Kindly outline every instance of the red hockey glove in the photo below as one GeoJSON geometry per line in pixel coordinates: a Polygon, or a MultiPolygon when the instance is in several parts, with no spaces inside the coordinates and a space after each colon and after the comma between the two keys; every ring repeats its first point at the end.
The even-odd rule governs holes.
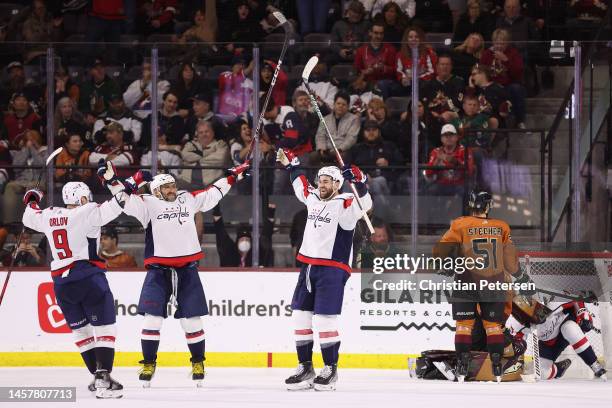
{"type": "Polygon", "coordinates": [[[588,310],[586,308],[582,308],[577,311],[576,318],[576,322],[585,333],[593,329],[593,324],[592,317],[588,310]]]}
{"type": "Polygon", "coordinates": [[[23,202],[26,206],[31,202],[35,202],[33,203],[39,204],[43,197],[44,197],[44,193],[41,190],[37,189],[31,189],[27,191],[26,192],[23,197],[23,202]]]}

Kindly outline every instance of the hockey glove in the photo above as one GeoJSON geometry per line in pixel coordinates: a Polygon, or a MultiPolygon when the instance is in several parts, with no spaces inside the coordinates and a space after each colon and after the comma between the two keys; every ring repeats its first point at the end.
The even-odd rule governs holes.
{"type": "Polygon", "coordinates": [[[117,180],[117,171],[114,165],[111,161],[105,161],[104,159],[100,159],[98,163],[98,167],[97,172],[99,178],[102,185],[110,184],[117,180]]]}
{"type": "Polygon", "coordinates": [[[27,206],[31,202],[35,202],[33,203],[39,204],[43,197],[44,197],[44,193],[41,190],[37,189],[31,189],[27,191],[26,192],[23,197],[23,203],[27,206]]]}
{"type": "Polygon", "coordinates": [[[364,183],[368,180],[366,174],[361,171],[357,166],[353,165],[345,165],[342,171],[343,176],[346,181],[354,183],[364,183]]]}
{"type": "Polygon", "coordinates": [[[243,163],[239,165],[226,170],[227,178],[229,184],[232,185],[237,181],[244,179],[246,177],[250,176],[250,160],[248,160],[243,163]]]}
{"type": "MultiPolygon", "coordinates": [[[[522,272],[521,271],[520,275],[516,276],[515,277],[514,283],[519,285],[524,283],[531,284],[530,286],[533,286],[533,281],[531,279],[526,273],[522,272]]],[[[536,293],[535,289],[531,289],[529,288],[527,289],[520,289],[519,292],[522,295],[528,296],[532,296],[536,293]]]]}
{"type": "Polygon", "coordinates": [[[300,165],[300,161],[298,157],[289,149],[279,148],[277,154],[276,161],[280,163],[286,169],[290,171],[300,165]]]}
{"type": "Polygon", "coordinates": [[[580,327],[584,333],[586,333],[591,330],[593,329],[593,323],[591,314],[589,312],[586,308],[582,308],[580,309],[579,309],[576,315],[576,322],[580,327]]]}
{"type": "Polygon", "coordinates": [[[151,182],[153,178],[150,172],[145,170],[139,170],[132,176],[128,178],[123,182],[125,189],[125,191],[129,194],[136,192],[139,188],[143,187],[146,183],[151,182]]]}

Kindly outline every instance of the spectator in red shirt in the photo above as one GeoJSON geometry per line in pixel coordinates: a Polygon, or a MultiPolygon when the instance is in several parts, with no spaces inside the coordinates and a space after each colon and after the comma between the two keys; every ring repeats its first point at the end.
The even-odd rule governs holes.
{"type": "Polygon", "coordinates": [[[445,170],[436,170],[430,169],[424,170],[424,175],[426,180],[431,183],[428,188],[428,193],[435,195],[454,195],[463,193],[465,168],[467,165],[468,175],[472,175],[474,171],[474,163],[471,151],[458,144],[459,136],[455,127],[451,124],[447,124],[442,127],[441,134],[442,146],[434,149],[431,152],[428,166],[442,166],[448,168],[445,170]]]}
{"type": "MultiPolygon", "coordinates": [[[[273,88],[271,97],[276,106],[281,106],[286,105],[287,99],[287,95],[288,75],[281,69],[278,74],[276,82],[273,88]]],[[[277,64],[270,60],[265,60],[260,72],[260,94],[266,94],[270,88],[274,72],[277,64]]]]}
{"type": "Polygon", "coordinates": [[[511,43],[511,39],[510,32],[505,29],[498,29],[493,32],[492,38],[493,42],[492,47],[483,51],[480,61],[482,64],[491,67],[493,81],[498,83],[506,88],[509,94],[518,128],[525,129],[525,124],[524,124],[526,112],[525,102],[526,96],[526,90],[522,83],[523,79],[523,59],[520,53],[511,43]]]}
{"type": "Polygon", "coordinates": [[[396,53],[395,48],[391,45],[383,42],[384,34],[384,25],[379,22],[375,22],[369,30],[370,43],[359,47],[355,53],[354,66],[359,75],[363,75],[365,80],[372,84],[382,80],[393,80],[395,73],[395,61],[396,53]]]}
{"type": "Polygon", "coordinates": [[[146,36],[153,34],[174,34],[174,18],[177,11],[177,0],[148,0],[142,2],[137,20],[138,31],[146,36]]]}
{"type": "Polygon", "coordinates": [[[28,98],[25,93],[16,93],[11,97],[10,107],[10,111],[4,115],[4,125],[7,130],[8,141],[10,150],[17,149],[17,146],[28,130],[36,130],[39,134],[43,134],[41,120],[40,116],[31,109],[28,98]]]}
{"type": "Polygon", "coordinates": [[[86,42],[93,42],[104,41],[110,43],[116,43],[120,42],[121,31],[123,22],[126,18],[124,11],[125,9],[124,0],[92,0],[89,17],[87,23],[86,42]]]}
{"type": "Polygon", "coordinates": [[[379,84],[384,99],[391,96],[403,96],[410,95],[411,90],[412,72],[412,47],[418,47],[419,56],[418,63],[418,73],[420,81],[428,81],[434,78],[436,73],[435,70],[438,58],[433,48],[425,43],[425,32],[418,27],[410,27],[405,30],[402,40],[400,51],[396,54],[395,71],[395,77],[396,81],[381,81],[379,84]]]}

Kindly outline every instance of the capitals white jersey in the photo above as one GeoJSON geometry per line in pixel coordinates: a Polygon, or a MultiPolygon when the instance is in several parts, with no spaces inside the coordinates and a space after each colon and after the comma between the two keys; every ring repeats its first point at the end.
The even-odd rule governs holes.
{"type": "Polygon", "coordinates": [[[191,192],[178,190],[176,200],[172,202],[166,201],[149,194],[137,195],[133,194],[127,201],[124,208],[125,213],[134,217],[140,222],[145,229],[145,240],[144,265],[158,264],[168,266],[179,267],[191,262],[197,261],[203,257],[196,229],[194,218],[196,212],[210,210],[227,194],[231,187],[226,178],[222,178],[203,190],[191,192]]]}
{"type": "Polygon", "coordinates": [[[85,260],[104,268],[105,262],[97,256],[101,227],[113,220],[121,214],[122,209],[116,199],[112,199],[101,204],[89,203],[75,208],[51,207],[42,210],[34,203],[30,203],[26,208],[21,221],[26,227],[45,234],[49,243],[53,259],[51,263],[52,277],[67,276],[70,269],[76,261],[85,260]]]}
{"type": "MultiPolygon", "coordinates": [[[[305,175],[301,175],[294,179],[292,184],[297,198],[307,206],[308,215],[302,243],[297,256],[298,261],[306,264],[338,267],[350,273],[352,260],[352,246],[354,231],[357,221],[362,217],[362,213],[353,194],[349,193],[339,194],[333,198],[325,201],[320,198],[319,190],[310,185],[305,175]]],[[[371,194],[367,193],[360,198],[365,211],[369,210],[372,206],[371,194]]]]}
{"type": "MultiPolygon", "coordinates": [[[[554,344],[560,332],[561,325],[568,320],[575,320],[575,311],[579,307],[585,307],[583,302],[568,302],[564,303],[554,302],[548,305],[552,309],[552,313],[548,316],[544,322],[535,326],[537,330],[538,337],[541,342],[550,344],[554,344]]],[[[521,331],[525,337],[531,331],[530,327],[526,327],[512,316],[510,316],[507,321],[506,324],[511,334],[515,335],[521,331]]]]}

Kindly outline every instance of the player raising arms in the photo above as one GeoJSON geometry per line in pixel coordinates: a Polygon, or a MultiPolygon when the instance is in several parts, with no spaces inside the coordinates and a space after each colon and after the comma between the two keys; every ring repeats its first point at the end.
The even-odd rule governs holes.
{"type": "MultiPolygon", "coordinates": [[[[141,340],[143,358],[139,378],[145,387],[149,387],[155,371],[162,324],[168,313],[167,305],[170,300],[176,307],[175,318],[180,319],[191,355],[192,377],[197,386],[201,386],[205,375],[204,367],[205,337],[201,316],[209,314],[204,291],[198,273],[198,261],[203,257],[194,220],[195,212],[211,210],[228,192],[239,176],[249,168],[249,161],[229,170],[229,175],[218,180],[203,190],[190,192],[177,190],[174,177],[169,174],[158,174],[149,183],[151,194],[132,194],[125,204],[124,212],[136,218],[145,229],[145,241],[144,264],[147,270],[138,305],[138,313],[144,316],[141,340]]],[[[148,173],[138,171],[127,184],[134,190],[146,181],[148,173]]],[[[110,181],[116,178],[110,164],[105,179],[110,181]]]]}
{"type": "MultiPolygon", "coordinates": [[[[492,196],[486,191],[470,191],[468,206],[471,215],[454,219],[449,229],[434,248],[434,256],[442,257],[455,256],[475,259],[482,258],[482,267],[468,270],[461,274],[455,274],[455,283],[475,283],[478,288],[482,280],[492,283],[505,281],[505,272],[512,274],[518,283],[529,282],[529,277],[519,270],[516,250],[512,241],[508,224],[504,221],[488,218],[488,214],[492,204],[492,196]]],[[[507,291],[499,290],[454,290],[452,294],[452,307],[453,319],[456,320],[455,347],[457,358],[456,374],[459,381],[463,381],[468,372],[472,342],[472,332],[477,314],[481,316],[486,335],[487,348],[491,361],[493,374],[499,382],[502,375],[502,358],[504,347],[503,325],[505,321],[504,309],[507,291]]]]}
{"type": "Polygon", "coordinates": [[[51,271],[56,299],[74,336],[76,344],[88,369],[94,376],[94,381],[89,387],[90,391],[96,391],[96,398],[121,398],[123,387],[110,376],[113,367],[116,330],[115,324],[116,320],[114,300],[105,275],[105,262],[97,256],[101,227],[114,219],[121,214],[126,195],[122,192],[100,205],[94,202],[89,188],[83,182],[68,182],[62,189],[63,201],[66,207],[51,207],[41,210],[38,206],[44,194],[39,190],[29,190],[24,194],[25,211],[23,215],[23,223],[26,227],[45,234],[50,245],[52,254],[51,271]]]}
{"type": "Polygon", "coordinates": [[[365,185],[366,177],[356,166],[348,167],[342,172],[335,166],[322,167],[317,174],[317,189],[311,186],[306,177],[299,168],[300,161],[290,150],[278,149],[277,160],[289,171],[296,197],[307,206],[308,214],[303,241],[296,258],[305,265],[301,270],[292,300],[292,304],[296,344],[299,365],[295,374],[285,380],[287,388],[291,390],[308,389],[313,387],[317,390],[334,390],[337,379],[337,367],[340,338],[338,332],[338,316],[341,312],[345,283],[350,275],[352,256],[352,243],[355,225],[362,215],[353,194],[341,194],[340,189],[344,180],[353,181],[366,211],[372,207],[372,200],[365,185]],[[313,322],[318,330],[322,354],[325,366],[316,378],[312,364],[313,342],[313,322]]]}

